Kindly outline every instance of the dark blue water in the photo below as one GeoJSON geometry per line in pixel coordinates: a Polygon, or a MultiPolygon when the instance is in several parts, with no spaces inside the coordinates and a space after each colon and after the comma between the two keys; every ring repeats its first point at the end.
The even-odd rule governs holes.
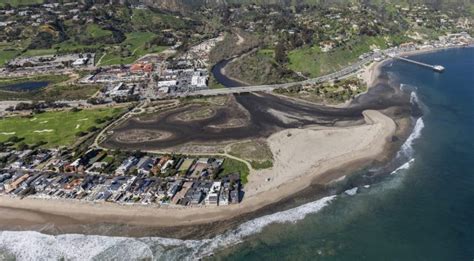
{"type": "Polygon", "coordinates": [[[183,241],[157,237],[147,238],[126,238],[73,235],[50,236],[36,232],[0,232],[0,260],[62,260],[192,260],[214,253],[211,258],[229,260],[433,260],[474,260],[474,48],[445,51],[413,57],[420,61],[446,66],[446,72],[439,74],[425,68],[398,61],[387,65],[384,70],[408,90],[415,90],[424,114],[418,121],[409,142],[405,143],[396,162],[407,163],[380,181],[367,187],[361,185],[356,195],[350,196],[345,194],[308,203],[295,208],[250,220],[227,232],[210,239],[183,241]]]}
{"type": "Polygon", "coordinates": [[[23,91],[21,92],[28,91],[35,91],[45,87],[50,83],[44,81],[40,81],[38,82],[25,82],[8,85],[0,87],[0,89],[11,91],[23,91]]]}
{"type": "Polygon", "coordinates": [[[223,60],[215,65],[212,69],[211,72],[216,80],[221,84],[227,87],[228,88],[239,87],[244,86],[244,84],[229,78],[227,76],[223,75],[221,70],[226,67],[226,65],[232,60],[223,60]]]}
{"type": "Polygon", "coordinates": [[[421,135],[413,144],[412,162],[383,181],[368,188],[360,188],[358,195],[339,197],[319,213],[313,214],[294,224],[272,225],[264,229],[262,233],[252,236],[238,246],[220,253],[216,257],[232,260],[258,260],[267,259],[308,260],[312,259],[321,260],[474,260],[474,48],[451,50],[415,56],[413,58],[420,61],[433,64],[441,64],[447,68],[441,75],[418,66],[399,61],[387,65],[384,69],[406,87],[415,89],[424,111],[421,135]]]}

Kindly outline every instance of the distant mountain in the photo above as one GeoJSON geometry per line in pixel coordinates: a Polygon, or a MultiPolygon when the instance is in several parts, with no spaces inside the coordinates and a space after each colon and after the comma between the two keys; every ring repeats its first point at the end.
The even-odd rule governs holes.
{"type": "Polygon", "coordinates": [[[345,2],[348,0],[282,0],[253,0],[255,1],[247,0],[141,0],[141,2],[149,6],[175,11],[191,10],[202,6],[214,7],[218,6],[222,6],[234,4],[259,4],[263,5],[268,4],[268,5],[273,4],[288,6],[290,5],[309,4],[318,4],[321,2],[345,2]]]}
{"type": "MultiPolygon", "coordinates": [[[[235,4],[250,4],[273,5],[292,6],[308,4],[309,5],[323,5],[327,6],[332,5],[352,3],[357,2],[366,4],[381,5],[392,2],[389,0],[252,0],[254,1],[248,0],[138,0],[141,2],[149,6],[176,12],[190,11],[196,8],[203,6],[214,7],[235,4]]],[[[473,8],[473,4],[472,0],[401,0],[396,2],[399,4],[418,4],[423,3],[431,6],[437,9],[442,9],[446,8],[455,9],[473,8]]]]}

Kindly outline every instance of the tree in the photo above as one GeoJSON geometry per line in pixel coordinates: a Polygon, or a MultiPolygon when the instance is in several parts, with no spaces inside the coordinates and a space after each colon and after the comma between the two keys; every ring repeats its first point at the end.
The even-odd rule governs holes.
{"type": "Polygon", "coordinates": [[[98,130],[98,128],[94,126],[92,126],[88,128],[87,131],[90,132],[94,132],[98,130]]]}
{"type": "Polygon", "coordinates": [[[74,135],[77,137],[81,137],[86,135],[88,133],[81,131],[79,132],[78,132],[74,135]]]}
{"type": "Polygon", "coordinates": [[[22,142],[19,144],[18,145],[18,150],[23,151],[23,150],[27,150],[29,147],[26,143],[22,142]]]}
{"type": "Polygon", "coordinates": [[[286,53],[286,49],[283,43],[280,42],[276,45],[275,50],[275,59],[278,63],[283,64],[281,63],[286,63],[288,60],[286,53]]]}

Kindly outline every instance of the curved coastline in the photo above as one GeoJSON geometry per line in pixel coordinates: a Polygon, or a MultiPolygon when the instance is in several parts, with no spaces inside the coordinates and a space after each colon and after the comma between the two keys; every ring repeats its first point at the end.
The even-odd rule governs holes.
{"type": "Polygon", "coordinates": [[[291,129],[276,133],[269,138],[272,142],[272,149],[290,148],[276,166],[280,171],[267,171],[252,173],[250,184],[245,190],[247,194],[242,202],[237,205],[214,207],[197,207],[190,208],[182,207],[130,206],[120,205],[113,203],[94,203],[66,200],[53,200],[29,198],[22,199],[0,196],[0,208],[4,214],[0,219],[2,224],[16,224],[23,228],[29,228],[44,224],[55,224],[63,232],[76,232],[80,225],[121,224],[136,226],[164,228],[188,227],[195,225],[201,225],[233,219],[237,219],[292,196],[314,184],[326,184],[335,179],[340,178],[343,172],[333,171],[343,166],[359,167],[380,158],[387,146],[389,138],[394,134],[396,127],[395,123],[388,117],[377,111],[365,111],[366,125],[345,128],[311,129],[291,129]],[[310,164],[304,164],[291,171],[283,161],[291,160],[291,155],[297,151],[301,152],[296,157],[311,156],[301,161],[309,160],[310,164]],[[314,146],[302,146],[306,149],[302,150],[298,147],[306,143],[308,137],[313,142],[322,142],[322,146],[333,147],[336,141],[339,146],[328,154],[318,149],[314,150],[314,146]],[[349,147],[356,141],[356,145],[350,150],[340,149],[349,147]],[[373,134],[374,138],[370,138],[366,133],[373,134]],[[287,141],[281,142],[285,136],[287,141]],[[288,137],[288,132],[294,134],[288,137]],[[344,142],[339,141],[346,137],[344,142]],[[324,143],[321,138],[326,139],[324,143]]]}
{"type": "MultiPolygon", "coordinates": [[[[355,208],[365,207],[370,201],[365,197],[370,192],[377,202],[382,200],[381,191],[385,192],[387,187],[394,187],[393,182],[397,183],[397,191],[404,195],[411,209],[416,209],[407,213],[420,215],[417,225],[423,227],[426,220],[422,214],[432,215],[433,211],[429,209],[420,214],[420,203],[426,203],[424,196],[428,195],[425,191],[427,183],[419,184],[415,189],[411,188],[414,193],[405,193],[411,191],[401,190],[399,182],[405,176],[413,177],[412,173],[402,173],[415,161],[412,157],[403,165],[405,158],[397,161],[398,153],[404,152],[404,147],[396,146],[390,146],[397,151],[386,154],[389,159],[371,166],[370,169],[365,168],[360,172],[356,169],[363,165],[367,166],[368,162],[359,162],[354,164],[333,169],[331,172],[338,175],[351,174],[351,176],[342,176],[337,180],[339,187],[335,190],[333,186],[321,186],[314,184],[300,192],[294,194],[289,198],[268,205],[260,210],[250,213],[244,217],[210,223],[206,225],[192,225],[196,232],[180,233],[174,228],[165,228],[158,231],[148,227],[138,233],[125,233],[119,234],[110,232],[114,229],[109,227],[102,231],[84,232],[86,234],[123,235],[127,237],[106,237],[68,234],[55,236],[46,235],[43,233],[54,234],[70,233],[71,230],[64,230],[53,232],[49,229],[31,229],[40,231],[44,233],[30,232],[2,232],[2,243],[13,246],[12,253],[19,255],[24,253],[26,247],[34,246],[30,253],[31,259],[40,253],[59,249],[63,249],[62,256],[82,257],[87,256],[92,258],[107,251],[122,250],[114,256],[124,256],[122,251],[126,250],[135,256],[139,256],[143,259],[148,258],[173,257],[179,260],[186,256],[189,260],[216,255],[215,259],[227,258],[229,253],[239,252],[254,251],[268,250],[275,252],[273,246],[284,244],[290,249],[301,250],[301,241],[293,245],[285,238],[295,236],[294,234],[280,238],[281,233],[294,229],[298,231],[305,230],[307,233],[297,234],[302,240],[313,239],[307,235],[312,233],[317,239],[322,237],[331,239],[333,234],[339,235],[336,239],[343,237],[351,238],[346,242],[353,242],[349,246],[360,246],[364,248],[367,244],[365,240],[360,240],[358,236],[361,231],[374,224],[374,218],[369,218],[365,215],[357,215],[359,219],[366,221],[345,234],[338,233],[343,227],[330,228],[328,232],[318,227],[322,222],[314,222],[320,218],[329,219],[331,225],[340,223],[353,225],[360,222],[354,222],[353,215],[350,215],[350,211],[356,204],[355,208]],[[356,187],[362,190],[362,194],[354,197],[346,195],[337,196],[337,205],[329,211],[330,217],[325,213],[309,216],[307,214],[318,212],[321,208],[328,204],[332,204],[331,197],[326,196],[341,193],[345,190],[356,187]],[[77,249],[73,246],[81,246],[90,242],[101,242],[97,246],[103,246],[97,252],[95,248],[87,252],[70,253],[77,249]],[[379,173],[379,167],[388,169],[394,161],[396,166],[394,171],[380,175],[382,177],[367,178],[367,174],[379,173]],[[279,226],[266,227],[271,224],[288,223],[294,223],[304,218],[305,221],[295,225],[291,224],[279,226]],[[203,240],[176,240],[169,237],[186,238],[206,238],[203,240]],[[422,201],[412,204],[413,196],[422,197],[422,201]],[[224,234],[222,229],[215,231],[216,227],[227,227],[224,234]],[[338,216],[334,218],[334,208],[338,209],[338,216]],[[240,243],[244,243],[234,250],[232,246],[240,243]],[[357,201],[363,202],[363,206],[357,206],[357,201]],[[142,249],[149,251],[140,256],[142,249]],[[358,245],[353,243],[358,240],[362,242],[358,245]],[[384,184],[374,184],[382,180],[384,184]],[[342,188],[339,183],[347,183],[342,188]],[[271,238],[268,235],[279,235],[271,238]],[[263,247],[255,246],[262,243],[263,247]],[[221,256],[220,251],[226,252],[221,256]],[[317,230],[308,230],[313,227],[317,230]],[[370,189],[365,190],[370,184],[370,189]],[[358,237],[353,237],[356,232],[358,237]],[[301,199],[306,200],[302,204],[301,199]],[[156,237],[160,234],[164,237],[156,237]],[[230,247],[233,250],[225,250],[230,247]],[[37,248],[43,250],[38,252],[37,248]]],[[[380,205],[377,211],[369,211],[377,212],[376,216],[377,220],[381,220],[385,216],[391,219],[397,217],[397,221],[403,218],[406,222],[404,228],[396,227],[387,229],[395,229],[395,235],[399,235],[403,246],[405,233],[400,234],[401,230],[412,225],[413,215],[409,215],[405,212],[400,213],[400,217],[396,216],[399,212],[399,198],[391,205],[384,201],[380,205]],[[389,210],[394,207],[396,212],[389,210]]],[[[404,132],[414,138],[420,136],[420,128],[414,127],[411,120],[412,125],[408,124],[404,132]]],[[[445,202],[436,202],[432,205],[443,214],[451,206],[444,204],[445,202]],[[442,204],[444,208],[440,208],[438,203],[442,204]]],[[[415,242],[423,238],[415,236],[411,241],[416,245],[406,251],[411,255],[418,247],[415,242]]],[[[453,176],[449,176],[439,181],[439,188],[446,189],[445,185],[453,176]]],[[[407,144],[411,143],[412,138],[404,136],[400,143],[407,144]]],[[[443,231],[452,231],[452,223],[450,222],[443,231]]],[[[435,240],[444,239],[445,232],[438,235],[435,240]]],[[[465,218],[465,212],[460,212],[456,217],[465,218]]],[[[373,239],[377,242],[385,242],[380,240],[377,233],[373,239]]],[[[453,194],[460,195],[456,191],[459,186],[454,186],[453,194]]],[[[459,180],[465,178],[465,174],[458,174],[459,180]]],[[[395,78],[394,83],[397,87],[400,79],[395,78]]],[[[465,219],[461,219],[461,229],[465,224],[465,219]]],[[[435,222],[433,228],[438,229],[439,222],[435,222]]],[[[422,153],[420,148],[416,147],[417,153],[422,153]]],[[[414,230],[412,235],[418,234],[419,230],[414,230]]],[[[439,253],[434,253],[432,257],[438,257],[439,253]]],[[[317,249],[314,245],[310,245],[312,250],[317,249]]],[[[429,112],[422,117],[429,118],[429,112]]],[[[423,133],[423,137],[429,136],[429,133],[423,133]]],[[[418,118],[416,125],[423,121],[418,118]]],[[[32,213],[24,212],[23,217],[32,213]]],[[[452,238],[456,239],[458,235],[454,234],[452,238]]],[[[441,176],[448,176],[444,171],[441,176]]],[[[410,186],[415,185],[410,179],[410,186]]],[[[469,184],[462,183],[467,188],[469,184]]],[[[278,252],[272,256],[279,256],[278,252]]],[[[328,224],[322,221],[323,226],[328,224]]],[[[457,254],[451,249],[451,253],[457,254]]],[[[236,258],[232,253],[231,257],[236,258]]],[[[431,175],[429,180],[433,180],[431,175]]]]}
{"type": "MultiPolygon", "coordinates": [[[[0,197],[0,208],[6,214],[0,217],[1,224],[7,224],[15,230],[37,230],[52,234],[73,233],[120,235],[120,232],[92,230],[84,231],[84,226],[96,226],[106,224],[116,224],[141,227],[132,236],[150,235],[150,230],[144,232],[143,228],[155,228],[152,233],[172,237],[185,238],[205,237],[211,233],[217,233],[216,230],[195,232],[212,222],[219,224],[235,225],[251,218],[274,211],[274,206],[286,201],[286,206],[294,202],[294,198],[311,191],[314,197],[314,186],[319,190],[319,197],[324,196],[324,187],[332,181],[337,180],[349,173],[377,162],[383,162],[392,156],[397,149],[394,144],[389,141],[396,131],[397,125],[393,120],[379,112],[369,111],[364,113],[367,124],[355,127],[342,128],[345,132],[354,132],[349,128],[362,128],[365,133],[367,127],[376,125],[380,128],[376,140],[365,140],[365,146],[358,151],[350,151],[332,158],[319,158],[324,162],[316,167],[312,165],[288,179],[276,177],[280,184],[273,184],[268,190],[262,189],[257,192],[249,192],[242,204],[224,207],[206,207],[194,208],[143,206],[125,206],[112,203],[96,203],[78,202],[67,200],[49,200],[28,198],[24,199],[12,198],[4,196],[0,197]],[[43,229],[45,224],[53,224],[58,230],[43,229]],[[189,230],[183,234],[182,229],[189,230]],[[195,228],[189,232],[190,227],[195,228]]],[[[288,131],[322,133],[326,134],[336,130],[330,128],[323,130],[301,129],[295,129],[285,130],[273,135],[269,139],[281,140],[281,137],[288,136],[288,131]]],[[[376,65],[370,74],[373,78],[378,75],[380,67],[385,61],[376,65]]],[[[255,175],[255,179],[262,179],[266,175],[255,175]]],[[[288,147],[286,143],[280,146],[288,147]]],[[[249,189],[255,188],[250,184],[249,189]]],[[[405,135],[409,128],[405,128],[405,135]]]]}

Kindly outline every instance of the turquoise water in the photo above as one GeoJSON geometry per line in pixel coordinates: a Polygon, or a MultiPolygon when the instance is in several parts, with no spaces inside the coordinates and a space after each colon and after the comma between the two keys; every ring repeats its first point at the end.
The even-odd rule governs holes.
{"type": "Polygon", "coordinates": [[[388,65],[383,69],[406,88],[415,89],[418,97],[422,104],[424,115],[418,127],[422,127],[420,135],[413,143],[413,151],[410,155],[411,162],[381,182],[359,190],[355,196],[343,196],[336,199],[328,206],[318,213],[309,215],[303,220],[296,223],[271,225],[265,228],[263,232],[250,237],[238,246],[220,253],[215,257],[231,260],[252,260],[271,259],[304,260],[310,259],[323,260],[474,260],[474,48],[451,50],[415,56],[412,58],[428,63],[444,65],[447,69],[444,73],[439,74],[417,66],[398,61],[388,65]]]}

